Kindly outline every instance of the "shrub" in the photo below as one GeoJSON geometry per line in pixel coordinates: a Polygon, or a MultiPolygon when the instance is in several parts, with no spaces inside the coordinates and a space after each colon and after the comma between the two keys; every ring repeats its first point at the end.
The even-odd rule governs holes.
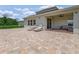
{"type": "Polygon", "coordinates": [[[1,17],[3,18],[0,18],[0,29],[4,29],[11,28],[22,28],[23,26],[24,25],[19,25],[19,22],[15,19],[5,17],[1,17]]]}

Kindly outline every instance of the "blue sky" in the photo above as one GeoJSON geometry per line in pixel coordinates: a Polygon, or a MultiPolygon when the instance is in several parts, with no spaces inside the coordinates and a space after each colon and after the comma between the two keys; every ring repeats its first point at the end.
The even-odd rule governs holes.
{"type": "MultiPolygon", "coordinates": [[[[7,16],[13,18],[17,18],[19,20],[24,20],[21,18],[26,17],[27,17],[27,16],[35,14],[35,12],[49,7],[53,7],[50,5],[0,5],[0,17],[1,17],[5,14],[9,15],[7,16]]],[[[58,6],[60,9],[64,8],[72,6],[70,5],[58,5],[58,6]]]]}

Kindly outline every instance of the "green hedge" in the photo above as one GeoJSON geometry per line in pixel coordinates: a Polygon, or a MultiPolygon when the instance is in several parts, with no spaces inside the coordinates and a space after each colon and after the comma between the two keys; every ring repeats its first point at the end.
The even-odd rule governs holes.
{"type": "Polygon", "coordinates": [[[24,27],[24,26],[12,25],[0,25],[0,29],[5,29],[16,28],[20,28],[24,27]]]}

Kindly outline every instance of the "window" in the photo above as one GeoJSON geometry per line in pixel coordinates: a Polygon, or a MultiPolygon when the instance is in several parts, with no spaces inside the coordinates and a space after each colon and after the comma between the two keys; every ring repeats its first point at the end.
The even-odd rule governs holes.
{"type": "Polygon", "coordinates": [[[30,25],[32,25],[32,20],[30,20],[30,25]]]}
{"type": "Polygon", "coordinates": [[[28,25],[30,25],[30,20],[28,20],[28,25]]]}
{"type": "Polygon", "coordinates": [[[33,25],[37,24],[36,23],[36,20],[33,20],[33,25]]]}
{"type": "Polygon", "coordinates": [[[28,25],[32,25],[31,26],[36,24],[36,20],[28,20],[28,25]]]}
{"type": "Polygon", "coordinates": [[[73,23],[69,23],[68,26],[73,26],[73,23]]]}

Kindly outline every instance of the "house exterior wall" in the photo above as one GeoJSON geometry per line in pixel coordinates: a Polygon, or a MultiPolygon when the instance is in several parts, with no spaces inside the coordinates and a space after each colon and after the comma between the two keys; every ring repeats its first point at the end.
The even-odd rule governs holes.
{"type": "Polygon", "coordinates": [[[26,28],[27,27],[32,25],[28,25],[28,20],[36,20],[36,18],[34,17],[31,17],[24,19],[24,27],[26,28]]]}
{"type": "Polygon", "coordinates": [[[45,16],[39,16],[41,17],[37,17],[36,20],[36,24],[37,26],[41,26],[42,25],[44,29],[47,29],[47,20],[45,16]]]}
{"type": "Polygon", "coordinates": [[[59,27],[64,25],[68,25],[68,20],[71,20],[72,23],[73,19],[72,21],[73,17],[73,14],[71,12],[70,14],[66,14],[62,17],[59,17],[59,15],[55,16],[53,16],[52,21],[52,28],[59,28],[59,27]]]}
{"type": "Polygon", "coordinates": [[[28,25],[27,26],[28,22],[27,20],[29,19],[24,19],[24,25],[25,29],[28,25]]]}
{"type": "Polygon", "coordinates": [[[79,12],[73,14],[75,15],[72,17],[74,17],[73,22],[74,26],[73,24],[73,29],[74,33],[78,33],[79,35],[79,12]]]}
{"type": "MultiPolygon", "coordinates": [[[[60,26],[67,25],[68,24],[68,20],[72,20],[72,13],[69,14],[65,14],[63,17],[59,17],[59,15],[55,16],[54,15],[52,19],[51,17],[52,22],[52,26],[51,24],[52,28],[59,28],[60,26]]],[[[24,23],[25,25],[23,26],[27,27],[31,25],[28,25],[28,20],[36,20],[36,25],[34,26],[41,26],[42,25],[44,29],[47,29],[47,17],[43,16],[39,16],[35,17],[32,17],[25,19],[24,23]]]]}
{"type": "Polygon", "coordinates": [[[36,20],[36,25],[33,26],[43,26],[44,29],[48,28],[47,27],[47,21],[45,16],[39,16],[41,17],[38,16],[36,17],[30,17],[24,20],[24,26],[25,28],[32,27],[31,25],[28,25],[28,20],[36,20]]]}

